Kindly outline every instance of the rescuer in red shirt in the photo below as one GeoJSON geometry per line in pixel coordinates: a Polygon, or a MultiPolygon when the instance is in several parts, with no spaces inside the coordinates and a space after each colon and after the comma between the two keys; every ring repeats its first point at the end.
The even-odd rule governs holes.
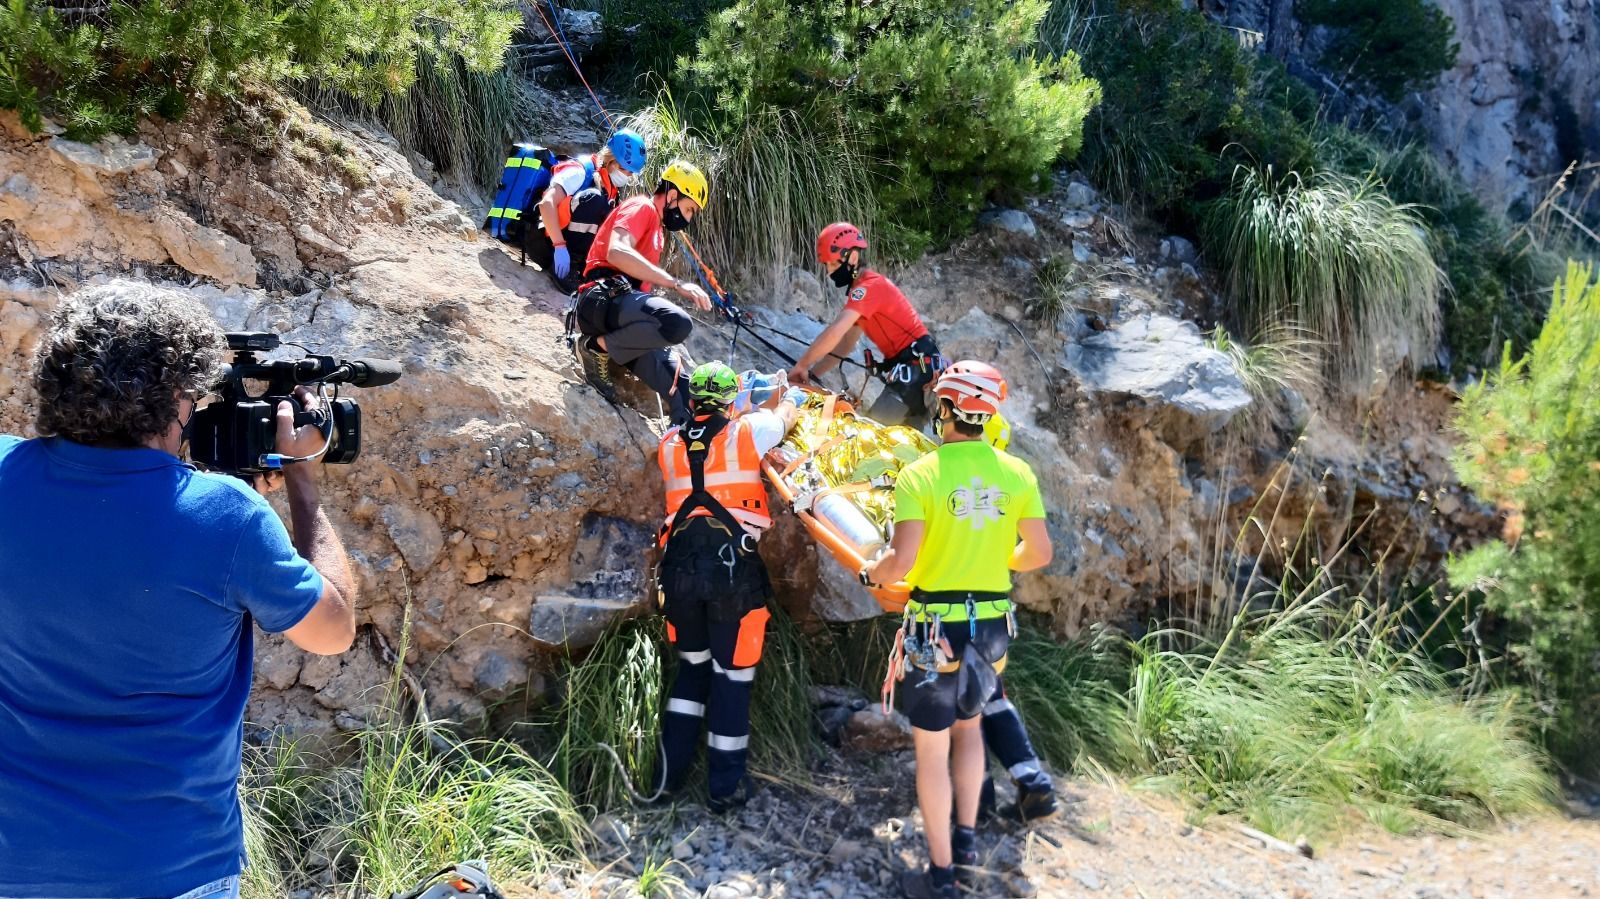
{"type": "Polygon", "coordinates": [[[846,305],[803,354],[789,373],[791,383],[801,384],[834,368],[853,351],[863,332],[878,350],[881,360],[874,368],[885,380],[885,389],[866,412],[867,416],[889,425],[919,420],[927,414],[926,390],[944,365],[938,349],[923,321],[901,291],[886,277],[863,266],[863,252],[868,246],[860,230],[848,222],[837,222],[823,229],[816,242],[817,257],[835,285],[849,290],[846,305]]]}

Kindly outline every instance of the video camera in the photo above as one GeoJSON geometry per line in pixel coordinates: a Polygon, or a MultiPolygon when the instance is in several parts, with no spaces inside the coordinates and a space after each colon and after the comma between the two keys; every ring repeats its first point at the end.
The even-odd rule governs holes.
{"type": "Polygon", "coordinates": [[[393,383],[403,374],[400,362],[389,360],[339,360],[332,356],[309,354],[298,360],[258,361],[257,354],[275,350],[282,344],[276,335],[263,332],[230,332],[225,335],[233,358],[216,390],[221,398],[194,412],[189,439],[191,461],[204,468],[244,476],[281,469],[284,464],[309,461],[316,457],[286,457],[275,452],[276,412],[279,402],[290,401],[295,407],[294,425],[315,424],[327,440],[320,458],[326,463],[349,464],[359,455],[361,440],[360,409],[354,400],[338,397],[337,386],[373,387],[393,383]],[[336,385],[333,397],[325,397],[327,409],[315,412],[306,411],[292,395],[298,385],[336,385]],[[264,381],[267,388],[259,395],[250,395],[245,381],[264,381]]]}

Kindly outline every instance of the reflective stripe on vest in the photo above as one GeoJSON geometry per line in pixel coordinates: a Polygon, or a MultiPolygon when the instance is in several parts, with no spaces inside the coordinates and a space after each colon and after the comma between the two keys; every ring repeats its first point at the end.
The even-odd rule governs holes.
{"type": "Polygon", "coordinates": [[[519,220],[523,210],[512,208],[495,207],[490,209],[488,215],[489,218],[505,218],[511,220],[519,220]]]}
{"type": "MultiPolygon", "coordinates": [[[[704,468],[706,490],[756,537],[771,524],[767,496],[760,469],[760,456],[755,445],[753,431],[744,422],[736,420],[729,423],[715,438],[708,451],[704,468]]],[[[685,441],[684,427],[672,428],[663,438],[657,453],[666,488],[666,523],[670,525],[679,508],[692,492],[692,481],[685,441]]],[[[689,517],[700,517],[712,515],[707,508],[692,510],[689,517]]]]}

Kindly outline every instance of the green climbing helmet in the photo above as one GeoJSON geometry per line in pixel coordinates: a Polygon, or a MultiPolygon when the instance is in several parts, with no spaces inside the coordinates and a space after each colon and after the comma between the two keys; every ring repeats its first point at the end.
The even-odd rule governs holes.
{"type": "Polygon", "coordinates": [[[731,367],[720,361],[710,361],[697,366],[690,375],[690,396],[697,407],[712,408],[726,408],[734,401],[740,389],[739,377],[731,367]]]}

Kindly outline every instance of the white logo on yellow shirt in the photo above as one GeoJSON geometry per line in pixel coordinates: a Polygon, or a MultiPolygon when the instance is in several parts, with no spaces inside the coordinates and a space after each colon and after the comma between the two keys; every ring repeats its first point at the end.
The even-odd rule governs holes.
{"type": "Polygon", "coordinates": [[[975,530],[1003,517],[1011,496],[998,487],[987,485],[979,477],[973,477],[971,485],[958,488],[948,495],[947,504],[950,513],[959,520],[970,521],[975,530]]]}

